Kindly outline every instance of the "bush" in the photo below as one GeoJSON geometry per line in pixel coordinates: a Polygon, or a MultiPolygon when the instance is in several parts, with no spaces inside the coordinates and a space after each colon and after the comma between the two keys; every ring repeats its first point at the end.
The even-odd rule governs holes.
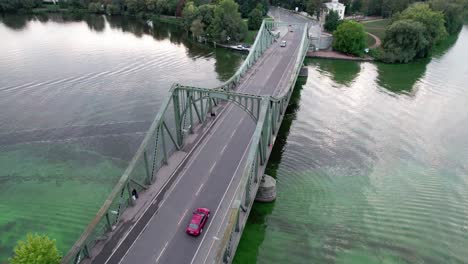
{"type": "Polygon", "coordinates": [[[41,236],[37,234],[28,234],[25,241],[19,241],[14,250],[14,256],[9,260],[11,264],[56,264],[60,263],[61,257],[54,240],[49,239],[47,236],[41,236]]]}
{"type": "Polygon", "coordinates": [[[344,53],[349,54],[360,56],[364,56],[364,50],[366,47],[366,34],[363,25],[354,21],[344,21],[341,25],[340,24],[335,32],[334,31],[333,49],[344,53]]]}

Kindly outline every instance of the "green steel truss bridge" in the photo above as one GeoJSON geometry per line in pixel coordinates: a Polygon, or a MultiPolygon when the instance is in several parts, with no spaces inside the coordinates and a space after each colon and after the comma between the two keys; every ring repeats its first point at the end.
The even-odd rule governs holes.
{"type": "MultiPolygon", "coordinates": [[[[136,190],[142,198],[154,186],[159,184],[160,188],[169,187],[160,182],[170,182],[159,174],[172,163],[171,157],[187,148],[196,148],[197,144],[193,140],[196,134],[209,129],[223,113],[223,109],[233,106],[243,110],[254,125],[253,135],[249,134],[249,141],[243,160],[238,162],[239,170],[238,188],[231,192],[232,200],[227,202],[228,206],[223,206],[225,214],[223,218],[213,216],[208,224],[219,227],[214,239],[197,239],[194,256],[190,256],[191,263],[230,263],[235,252],[242,230],[251,208],[269,156],[284,115],[304,58],[309,47],[308,25],[300,23],[294,24],[264,20],[254,43],[246,59],[234,75],[220,86],[211,89],[174,84],[163,103],[143,141],[125,171],[96,215],[63,259],[63,263],[131,263],[121,260],[133,257],[128,248],[137,249],[135,242],[128,243],[116,233],[120,224],[125,221],[125,212],[137,207],[140,200],[132,199],[132,191],[136,190]],[[291,62],[286,66],[287,73],[281,77],[281,90],[261,95],[238,89],[245,82],[249,82],[258,70],[269,66],[264,64],[263,57],[270,56],[273,60],[276,52],[287,50],[278,46],[281,38],[285,33],[295,37],[287,44],[296,47],[291,52],[291,62]],[[99,258],[113,238],[116,242],[105,258],[99,258]],[[288,28],[294,28],[294,33],[290,33],[288,28]]],[[[177,242],[173,241],[153,253],[155,263],[179,263],[166,260],[171,256],[170,247],[178,247],[177,242]]],[[[190,211],[183,220],[182,230],[190,217],[190,211]]],[[[128,226],[130,230],[126,235],[131,236],[135,228],[128,226]]],[[[144,237],[140,232],[134,241],[144,237]]],[[[143,229],[149,229],[149,219],[143,229]]],[[[133,263],[146,263],[142,259],[133,263]]],[[[204,206],[194,204],[194,208],[204,206]]],[[[155,237],[154,244],[159,243],[155,237]]]]}

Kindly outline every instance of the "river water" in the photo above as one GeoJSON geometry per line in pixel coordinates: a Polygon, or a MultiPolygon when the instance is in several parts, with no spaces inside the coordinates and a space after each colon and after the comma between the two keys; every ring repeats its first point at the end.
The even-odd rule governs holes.
{"type": "Polygon", "coordinates": [[[274,204],[255,204],[236,255],[234,263],[356,263],[468,263],[468,63],[468,26],[465,26],[457,39],[450,39],[435,51],[433,58],[406,65],[392,65],[309,59],[305,61],[310,74],[307,79],[300,79],[269,163],[268,173],[276,177],[278,196],[274,204]]]}
{"type": "Polygon", "coordinates": [[[129,19],[92,16],[82,18],[53,16],[31,17],[7,16],[0,19],[0,241],[0,264],[5,262],[17,240],[23,238],[28,231],[44,233],[56,239],[60,250],[65,254],[95,214],[124,170],[155,116],[164,97],[174,82],[212,88],[231,76],[243,60],[241,54],[197,44],[187,39],[184,32],[167,25],[154,25],[154,30],[144,24],[129,19]]]}
{"type": "MultiPolygon", "coordinates": [[[[429,59],[406,65],[395,65],[319,60],[306,60],[309,78],[300,78],[268,166],[268,174],[275,176],[278,183],[278,199],[273,204],[255,204],[235,259],[237,263],[468,263],[468,115],[468,63],[468,27],[464,27],[457,39],[450,40],[429,59]]],[[[0,263],[5,262],[15,242],[29,231],[46,233],[57,241],[61,251],[65,253],[98,209],[132,156],[173,82],[211,87],[230,77],[243,60],[241,55],[221,49],[215,49],[189,41],[182,32],[169,26],[155,25],[154,29],[131,20],[93,16],[82,18],[44,17],[28,18],[15,16],[2,18],[0,25],[0,263]]]]}

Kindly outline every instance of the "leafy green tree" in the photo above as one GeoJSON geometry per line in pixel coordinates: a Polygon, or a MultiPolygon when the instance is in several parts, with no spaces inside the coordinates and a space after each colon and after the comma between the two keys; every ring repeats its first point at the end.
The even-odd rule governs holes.
{"type": "Polygon", "coordinates": [[[145,11],[145,4],[144,0],[125,0],[125,3],[127,7],[127,11],[129,15],[136,15],[144,11],[145,11]]]}
{"type": "Polygon", "coordinates": [[[341,22],[340,17],[337,11],[333,11],[332,9],[327,15],[325,19],[325,22],[324,27],[326,31],[331,32],[335,31],[341,22]]]}
{"type": "Polygon", "coordinates": [[[102,4],[98,2],[91,2],[93,3],[89,3],[88,8],[88,12],[93,13],[102,13],[104,11],[102,7],[102,4]]]}
{"type": "Polygon", "coordinates": [[[146,10],[150,12],[157,13],[156,11],[157,5],[157,0],[145,0],[146,10]]]}
{"type": "Polygon", "coordinates": [[[61,260],[61,256],[56,246],[55,241],[50,239],[44,235],[43,236],[36,234],[28,234],[25,241],[19,241],[14,250],[14,256],[9,260],[11,264],[58,264],[61,260]]]}
{"type": "Polygon", "coordinates": [[[395,14],[404,10],[408,7],[411,2],[414,2],[414,0],[382,0],[382,6],[381,8],[382,16],[386,17],[390,17],[394,14],[395,14]]]}
{"type": "Polygon", "coordinates": [[[121,12],[120,6],[115,4],[108,4],[106,7],[106,14],[111,15],[119,15],[121,12]]]}
{"type": "Polygon", "coordinates": [[[263,8],[261,4],[258,4],[256,8],[251,11],[248,18],[248,28],[251,30],[258,30],[260,27],[262,23],[263,17],[263,8]]]}
{"type": "Polygon", "coordinates": [[[429,4],[432,10],[441,12],[444,14],[445,26],[446,29],[449,34],[454,34],[460,31],[463,25],[463,14],[465,6],[464,0],[430,0],[429,4]]]}
{"type": "Polygon", "coordinates": [[[185,6],[182,12],[182,15],[185,29],[188,31],[189,31],[192,24],[194,20],[198,18],[199,13],[198,9],[193,2],[189,1],[185,6]]]}
{"type": "Polygon", "coordinates": [[[209,4],[205,4],[198,7],[199,13],[199,17],[201,18],[201,22],[206,26],[211,24],[214,17],[214,15],[215,5],[209,4]]]}
{"type": "Polygon", "coordinates": [[[200,18],[197,18],[197,19],[193,21],[191,25],[190,30],[192,32],[192,36],[197,38],[199,39],[204,33],[204,29],[205,25],[202,23],[200,18]]]}
{"type": "Polygon", "coordinates": [[[156,13],[159,14],[168,14],[168,4],[167,0],[157,0],[156,3],[156,13]]]}
{"type": "Polygon", "coordinates": [[[311,16],[316,16],[317,18],[317,20],[320,16],[322,1],[320,0],[307,0],[305,4],[306,8],[306,12],[311,16]]]}
{"type": "Polygon", "coordinates": [[[219,42],[223,43],[229,41],[239,41],[243,39],[247,31],[247,27],[246,23],[242,19],[240,14],[238,11],[238,5],[232,0],[221,0],[218,6],[216,6],[214,14],[214,18],[209,28],[209,32],[213,39],[219,42]]]}
{"type": "Polygon", "coordinates": [[[403,11],[400,15],[396,16],[396,20],[407,19],[413,20],[419,22],[424,25],[426,30],[424,31],[428,44],[425,51],[420,51],[422,52],[421,56],[424,57],[428,55],[433,46],[447,36],[447,32],[445,28],[444,23],[445,23],[443,14],[440,12],[436,12],[430,9],[428,4],[417,3],[412,5],[403,11]]]}
{"type": "Polygon", "coordinates": [[[350,12],[354,14],[355,13],[361,12],[362,10],[363,3],[362,2],[364,1],[360,0],[355,0],[351,2],[350,8],[350,12]]]}
{"type": "Polygon", "coordinates": [[[393,23],[387,28],[383,45],[385,51],[381,59],[386,62],[393,63],[407,63],[418,57],[424,55],[429,43],[425,36],[426,27],[421,23],[413,20],[403,19],[404,20],[399,20],[393,23]]]}
{"type": "Polygon", "coordinates": [[[340,24],[336,30],[333,35],[334,38],[333,43],[333,49],[344,53],[349,54],[360,56],[364,56],[364,50],[366,46],[366,34],[363,25],[354,21],[347,20],[340,24]]]}

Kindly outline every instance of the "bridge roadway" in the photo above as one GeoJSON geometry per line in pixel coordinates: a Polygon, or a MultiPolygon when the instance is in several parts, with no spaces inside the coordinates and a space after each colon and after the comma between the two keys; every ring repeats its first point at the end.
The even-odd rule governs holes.
{"type": "MultiPolygon", "coordinates": [[[[196,148],[185,167],[178,175],[172,186],[168,186],[166,197],[160,204],[158,210],[149,220],[144,217],[134,225],[140,228],[134,228],[110,254],[99,255],[94,259],[93,263],[122,263],[126,264],[167,263],[204,263],[210,254],[213,254],[212,242],[220,228],[229,203],[232,199],[239,182],[248,149],[255,127],[255,122],[244,111],[232,104],[228,104],[209,134],[196,148]],[[206,207],[211,209],[211,216],[200,237],[191,237],[184,232],[193,210],[198,207],[206,207]]],[[[303,29],[295,29],[293,33],[288,32],[268,49],[264,55],[249,72],[245,79],[235,91],[261,95],[273,95],[281,92],[290,76],[298,50],[303,29]],[[286,48],[278,46],[281,40],[287,40],[286,48]]],[[[275,10],[277,14],[282,12],[281,19],[290,23],[305,22],[302,18],[290,16],[287,12],[275,10]]]]}

